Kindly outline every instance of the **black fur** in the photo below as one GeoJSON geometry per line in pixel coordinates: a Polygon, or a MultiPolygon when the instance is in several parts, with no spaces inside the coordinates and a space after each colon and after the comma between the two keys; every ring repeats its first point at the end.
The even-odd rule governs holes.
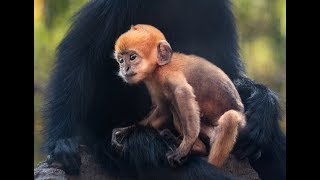
{"type": "Polygon", "coordinates": [[[174,169],[168,163],[166,155],[167,152],[176,148],[176,142],[175,142],[160,135],[157,130],[151,127],[146,127],[136,126],[135,128],[131,128],[127,133],[123,141],[124,148],[120,155],[113,149],[109,146],[109,151],[107,151],[108,155],[114,157],[118,158],[118,160],[112,162],[118,162],[112,165],[118,169],[112,174],[119,177],[123,176],[138,179],[143,179],[147,180],[152,179],[157,179],[161,180],[164,179],[168,180],[203,179],[235,179],[224,174],[222,171],[211,165],[203,158],[194,156],[189,157],[187,162],[181,167],[174,169]]]}
{"type": "Polygon", "coordinates": [[[235,147],[233,150],[233,154],[240,158],[244,158],[248,156],[251,165],[259,174],[262,179],[286,179],[286,138],[280,128],[278,120],[281,119],[282,113],[277,95],[269,89],[263,85],[246,78],[242,78],[234,81],[243,101],[245,107],[245,111],[247,119],[247,125],[245,129],[241,131],[235,147]],[[255,152],[260,152],[260,158],[258,155],[258,160],[255,152]]]}
{"type": "Polygon", "coordinates": [[[117,37],[128,29],[133,24],[143,23],[153,25],[161,30],[166,36],[173,50],[202,56],[210,60],[225,71],[233,81],[239,91],[246,108],[248,126],[242,133],[233,151],[239,157],[249,157],[251,163],[263,179],[279,179],[285,177],[286,141],[277,121],[281,118],[279,103],[275,94],[268,88],[249,79],[245,76],[243,66],[238,53],[237,35],[234,20],[228,0],[205,0],[201,1],[187,0],[163,0],[159,1],[139,0],[91,0],[76,14],[71,28],[57,49],[57,55],[56,64],[48,86],[44,113],[44,117],[47,121],[45,132],[46,138],[44,148],[53,158],[62,161],[67,172],[73,174],[78,172],[77,168],[79,164],[76,146],[80,143],[88,144],[109,173],[115,170],[114,163],[118,159],[109,155],[106,144],[110,143],[112,128],[126,126],[142,119],[150,109],[150,99],[145,87],[129,86],[116,76],[118,68],[116,63],[112,58],[113,45],[117,37]]]}

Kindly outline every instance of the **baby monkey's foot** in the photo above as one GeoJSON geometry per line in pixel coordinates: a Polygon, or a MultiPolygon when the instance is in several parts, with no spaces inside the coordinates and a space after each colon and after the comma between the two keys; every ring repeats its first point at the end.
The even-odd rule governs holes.
{"type": "Polygon", "coordinates": [[[168,152],[166,155],[169,163],[171,167],[177,167],[181,165],[187,160],[187,156],[183,154],[186,154],[184,153],[179,152],[181,151],[174,150],[176,151],[168,152]]]}
{"type": "Polygon", "coordinates": [[[122,128],[117,128],[113,129],[112,133],[112,137],[111,142],[112,146],[114,146],[117,150],[122,151],[123,147],[123,141],[126,135],[128,130],[134,127],[134,125],[130,126],[122,128]]]}

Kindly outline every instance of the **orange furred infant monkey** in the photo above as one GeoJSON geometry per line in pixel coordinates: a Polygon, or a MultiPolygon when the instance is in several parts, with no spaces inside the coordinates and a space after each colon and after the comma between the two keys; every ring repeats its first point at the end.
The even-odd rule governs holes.
{"type": "MultiPolygon", "coordinates": [[[[120,36],[116,42],[114,55],[120,67],[119,74],[128,84],[135,84],[143,81],[148,88],[154,108],[150,115],[140,123],[144,125],[149,125],[158,128],[172,117],[174,126],[183,138],[177,149],[167,154],[168,161],[173,166],[181,163],[182,158],[186,157],[198,139],[199,135],[209,138],[211,147],[208,158],[208,162],[218,167],[222,166],[231,151],[236,140],[239,128],[244,127],[245,121],[244,108],[239,95],[233,83],[223,71],[208,61],[198,56],[173,52],[164,35],[155,27],[149,25],[137,24],[120,36]]],[[[118,133],[116,129],[113,133],[118,133]]]]}

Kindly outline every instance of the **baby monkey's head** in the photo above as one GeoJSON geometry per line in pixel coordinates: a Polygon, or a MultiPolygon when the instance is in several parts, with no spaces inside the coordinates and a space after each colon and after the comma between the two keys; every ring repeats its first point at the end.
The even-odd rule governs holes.
{"type": "Polygon", "coordinates": [[[160,30],[150,25],[139,24],[132,27],[126,32],[120,36],[117,40],[115,44],[114,53],[114,57],[119,64],[119,76],[123,78],[127,82],[131,84],[139,83],[147,78],[152,74],[156,67],[164,65],[170,62],[172,54],[172,50],[169,43],[166,41],[165,37],[160,30]]]}

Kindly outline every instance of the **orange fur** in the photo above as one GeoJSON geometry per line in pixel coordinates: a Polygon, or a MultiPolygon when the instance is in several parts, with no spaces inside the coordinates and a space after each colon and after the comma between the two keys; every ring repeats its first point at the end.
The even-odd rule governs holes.
{"type": "Polygon", "coordinates": [[[205,146],[198,137],[200,132],[209,138],[211,143],[211,148],[208,161],[216,166],[220,167],[228,156],[236,140],[239,128],[243,127],[245,124],[244,108],[239,95],[233,83],[223,71],[205,59],[194,55],[187,55],[180,53],[174,53],[161,32],[151,25],[141,25],[132,26],[130,30],[120,36],[115,45],[115,57],[125,59],[120,64],[120,71],[125,74],[127,70],[134,76],[125,76],[127,81],[133,83],[144,82],[148,89],[155,107],[151,114],[140,123],[145,125],[150,124],[158,128],[169,119],[171,114],[173,117],[173,122],[176,129],[183,137],[179,147],[173,152],[169,153],[168,158],[170,163],[176,162],[181,163],[180,160],[189,153],[191,149],[200,152],[206,152],[205,146]],[[129,57],[137,52],[137,58],[130,61],[129,57]]]}
{"type": "Polygon", "coordinates": [[[115,44],[115,54],[117,54],[122,51],[125,50],[130,49],[135,50],[141,54],[143,54],[147,59],[151,53],[150,48],[151,47],[153,48],[156,47],[157,43],[162,40],[166,40],[164,35],[157,29],[151,26],[145,25],[136,25],[131,27],[131,29],[126,32],[119,37],[115,44]]]}

